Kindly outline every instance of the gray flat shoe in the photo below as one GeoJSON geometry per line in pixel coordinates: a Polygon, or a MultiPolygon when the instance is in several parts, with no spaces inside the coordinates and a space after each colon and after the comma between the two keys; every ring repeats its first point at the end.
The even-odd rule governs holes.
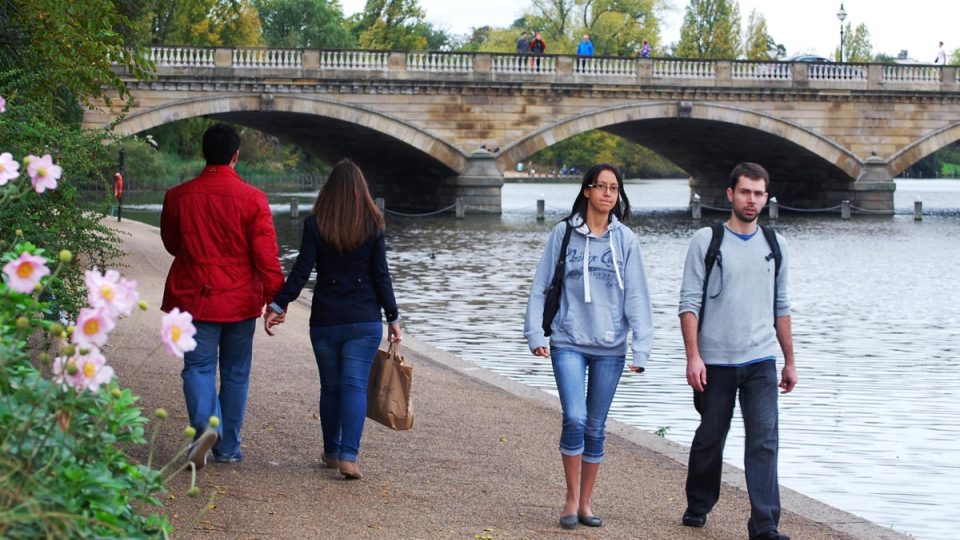
{"type": "Polygon", "coordinates": [[[602,518],[595,515],[589,516],[578,516],[578,520],[580,524],[589,527],[598,527],[602,526],[602,518]]]}
{"type": "Polygon", "coordinates": [[[578,523],[578,516],[574,514],[575,515],[566,515],[561,517],[559,521],[561,528],[569,530],[571,529],[575,529],[578,523]]]}

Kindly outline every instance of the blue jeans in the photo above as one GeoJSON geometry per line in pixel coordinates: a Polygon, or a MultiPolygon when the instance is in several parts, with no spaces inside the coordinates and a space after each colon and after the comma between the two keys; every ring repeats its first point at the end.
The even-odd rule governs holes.
{"type": "Polygon", "coordinates": [[[713,508],[720,495],[722,465],[722,455],[738,392],[745,431],[744,467],[751,508],[748,531],[751,538],[777,529],[781,512],[777,467],[778,443],[778,379],[775,359],[739,367],[707,366],[707,383],[704,393],[694,391],[694,404],[702,419],[691,445],[686,490],[688,508],[694,512],[706,514],[713,508]]]}
{"type": "Polygon", "coordinates": [[[596,356],[586,355],[570,349],[551,348],[552,364],[562,408],[562,431],[559,445],[561,454],[573,456],[582,454],[582,461],[590,463],[602,463],[604,458],[605,422],[618,384],[623,371],[625,356],[596,356]]]}
{"type": "Polygon", "coordinates": [[[368,379],[373,360],[382,337],[383,328],[380,321],[372,322],[314,327],[310,327],[310,335],[319,372],[321,385],[319,410],[325,455],[333,459],[356,462],[366,414],[368,379]]]}
{"type": "Polygon", "coordinates": [[[220,418],[220,425],[217,429],[220,438],[212,450],[216,456],[233,457],[239,455],[241,438],[240,433],[243,423],[248,393],[253,337],[257,319],[252,318],[233,323],[194,322],[196,349],[184,354],[184,366],[181,373],[190,424],[197,430],[198,436],[207,427],[211,416],[220,418]],[[220,371],[220,387],[218,395],[216,381],[218,364],[220,371]]]}

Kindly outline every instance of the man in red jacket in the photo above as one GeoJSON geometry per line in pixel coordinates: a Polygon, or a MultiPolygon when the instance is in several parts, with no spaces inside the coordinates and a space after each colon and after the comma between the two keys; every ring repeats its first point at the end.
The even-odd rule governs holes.
{"type": "Polygon", "coordinates": [[[214,461],[235,462],[243,459],[240,443],[248,390],[255,324],[265,305],[281,290],[284,278],[279,262],[276,235],[266,195],[243,181],[234,169],[239,157],[239,136],[233,128],[220,124],[208,128],[203,137],[203,150],[206,166],[199,176],[166,192],[161,218],[161,236],[166,250],[175,257],[167,276],[161,310],[167,312],[174,308],[191,313],[196,329],[196,349],[184,354],[183,387],[191,425],[202,435],[212,415],[220,419],[216,436],[198,436],[188,458],[200,467],[205,464],[207,452],[212,448],[214,461]],[[220,389],[218,394],[216,381],[218,364],[220,369],[220,389]]]}

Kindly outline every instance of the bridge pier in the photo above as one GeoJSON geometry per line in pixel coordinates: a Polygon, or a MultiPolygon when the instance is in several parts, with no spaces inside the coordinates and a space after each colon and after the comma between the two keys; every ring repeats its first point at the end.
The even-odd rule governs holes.
{"type": "Polygon", "coordinates": [[[467,166],[459,176],[453,179],[453,183],[457,198],[464,198],[467,213],[502,213],[501,194],[504,183],[504,176],[497,166],[495,156],[487,151],[477,151],[470,155],[467,166]]]}

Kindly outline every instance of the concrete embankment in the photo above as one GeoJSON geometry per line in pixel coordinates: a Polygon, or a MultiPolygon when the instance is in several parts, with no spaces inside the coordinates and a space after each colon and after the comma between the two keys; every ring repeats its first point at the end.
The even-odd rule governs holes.
{"type": "MultiPolygon", "coordinates": [[[[231,465],[212,463],[198,474],[203,495],[195,499],[185,497],[189,474],[174,477],[163,499],[178,538],[442,539],[449,538],[507,539],[538,538],[745,539],[749,506],[740,471],[729,467],[721,499],[704,529],[687,529],[678,522],[684,508],[685,448],[617,422],[610,422],[605,461],[594,497],[593,510],[606,519],[603,528],[562,531],[557,525],[564,493],[561,465],[557,449],[560,421],[557,399],[479,368],[466,361],[405,336],[405,357],[415,365],[415,429],[397,433],[368,421],[358,462],[366,478],[352,482],[321,466],[320,428],[317,413],[319,383],[307,332],[310,308],[294,303],[275,337],[268,337],[258,326],[243,447],[246,461],[231,465]],[[198,518],[212,494],[214,507],[198,518]]],[[[130,221],[114,225],[124,234],[124,275],[138,281],[141,295],[152,308],[120,322],[105,351],[122,384],[140,395],[146,412],[162,405],[170,413],[155,449],[161,463],[175,454],[187,421],[179,374],[182,361],[164,353],[159,340],[163,280],[172,258],[162,248],[158,228],[130,221]]],[[[794,539],[861,539],[904,538],[894,532],[784,489],[785,509],[780,528],[794,539]]]]}

